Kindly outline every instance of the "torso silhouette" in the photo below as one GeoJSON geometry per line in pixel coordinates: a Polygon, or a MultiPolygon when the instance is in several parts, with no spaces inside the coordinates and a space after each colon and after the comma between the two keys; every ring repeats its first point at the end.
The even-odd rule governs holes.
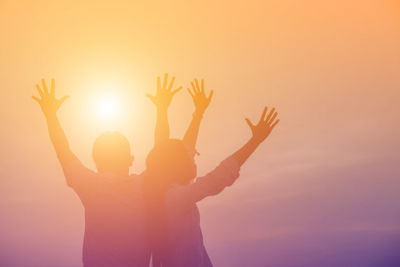
{"type": "Polygon", "coordinates": [[[200,223],[200,214],[196,203],[206,197],[218,194],[226,187],[231,185],[239,176],[240,167],[234,158],[228,158],[221,163],[218,167],[206,175],[197,179],[194,183],[187,185],[175,185],[166,193],[167,221],[167,225],[169,240],[169,252],[168,261],[164,266],[173,267],[184,267],[188,266],[195,267],[212,267],[212,264],[205,248],[200,223]]]}
{"type": "Polygon", "coordinates": [[[132,175],[127,177],[123,177],[112,173],[105,173],[99,174],[84,167],[78,160],[74,160],[65,167],[64,171],[68,184],[73,188],[80,198],[85,208],[85,228],[83,248],[83,262],[85,267],[92,267],[111,266],[115,267],[124,266],[148,266],[149,262],[149,253],[146,241],[144,227],[144,214],[141,189],[141,175],[132,175]]]}

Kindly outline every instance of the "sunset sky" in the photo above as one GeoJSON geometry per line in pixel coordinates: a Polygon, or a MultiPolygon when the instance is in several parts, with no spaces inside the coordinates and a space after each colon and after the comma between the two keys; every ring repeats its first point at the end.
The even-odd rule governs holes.
{"type": "MultiPolygon", "coordinates": [[[[0,119],[2,124],[0,162],[0,266],[80,267],[84,224],[83,207],[77,195],[67,186],[49,139],[43,115],[31,96],[36,94],[35,85],[42,78],[56,78],[56,94],[70,96],[58,113],[72,149],[88,167],[95,168],[90,152],[95,138],[105,130],[118,130],[129,138],[135,159],[132,172],[143,172],[145,159],[153,144],[155,109],[145,95],[156,91],[156,77],[166,72],[176,76],[176,83],[186,88],[194,77],[204,78],[206,90],[214,90],[214,97],[202,123],[197,149],[201,154],[197,159],[199,174],[204,174],[237,149],[251,136],[245,117],[256,120],[265,105],[276,107],[281,121],[268,139],[242,168],[239,180],[221,194],[200,202],[201,221],[207,249],[216,267],[299,267],[362,266],[375,267],[400,266],[400,2],[395,0],[299,1],[210,1],[14,1],[0,0],[0,86],[1,92],[0,119]],[[103,97],[114,99],[118,111],[105,117],[96,107],[103,97]]],[[[183,89],[174,99],[169,114],[172,137],[181,138],[193,114],[192,99],[183,89]]]]}

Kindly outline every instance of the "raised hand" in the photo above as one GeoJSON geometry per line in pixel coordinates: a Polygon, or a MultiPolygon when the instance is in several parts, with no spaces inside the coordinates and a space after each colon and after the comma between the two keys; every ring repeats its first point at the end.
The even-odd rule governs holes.
{"type": "Polygon", "coordinates": [[[187,89],[189,93],[192,97],[195,107],[195,113],[199,115],[203,115],[203,114],[207,108],[211,101],[213,95],[213,91],[211,89],[209,96],[207,97],[205,93],[204,86],[204,81],[202,78],[200,87],[198,80],[196,79],[195,78],[194,82],[191,82],[192,88],[192,90],[188,88],[187,89]]]}
{"type": "Polygon", "coordinates": [[[175,78],[176,77],[172,77],[168,85],[168,73],[165,73],[163,82],[161,85],[161,78],[157,76],[157,87],[156,94],[155,96],[148,94],[145,95],[155,104],[157,108],[168,108],[171,102],[174,95],[182,89],[182,87],[180,87],[174,90],[172,90],[175,78]]]}
{"type": "Polygon", "coordinates": [[[274,127],[279,123],[279,119],[276,118],[278,113],[276,111],[275,113],[275,108],[272,108],[267,117],[265,118],[267,111],[268,107],[265,107],[263,112],[257,125],[254,125],[250,120],[246,118],[247,123],[251,129],[253,135],[252,139],[259,143],[260,143],[266,139],[269,135],[274,127]]]}
{"type": "Polygon", "coordinates": [[[70,149],[69,144],[67,138],[57,117],[56,113],[65,100],[69,97],[68,96],[64,96],[58,100],[55,96],[55,83],[54,79],[51,79],[50,91],[49,91],[44,79],[41,79],[42,89],[37,83],[36,88],[40,96],[40,98],[33,96],[31,97],[37,102],[38,102],[46,118],[46,122],[48,127],[49,136],[54,147],[58,158],[62,166],[65,167],[72,160],[77,159],[70,149]]]}
{"type": "Polygon", "coordinates": [[[58,110],[63,103],[69,96],[64,96],[59,99],[58,100],[55,96],[55,80],[51,79],[50,93],[49,91],[46,84],[44,79],[41,80],[42,85],[42,89],[37,83],[36,88],[40,96],[40,98],[33,96],[31,97],[37,102],[38,102],[43,112],[46,117],[53,115],[55,115],[58,110]]]}

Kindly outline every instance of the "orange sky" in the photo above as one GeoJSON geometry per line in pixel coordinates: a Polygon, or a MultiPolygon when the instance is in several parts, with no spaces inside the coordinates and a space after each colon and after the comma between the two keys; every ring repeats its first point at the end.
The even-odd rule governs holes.
{"type": "MultiPolygon", "coordinates": [[[[176,82],[186,87],[194,77],[205,78],[206,87],[215,91],[213,101],[204,118],[198,144],[201,155],[198,159],[199,173],[203,174],[243,143],[251,135],[244,121],[245,116],[255,119],[265,105],[273,105],[279,110],[281,122],[269,138],[242,169],[240,181],[220,196],[208,199],[200,205],[205,239],[216,266],[242,266],[240,260],[253,260],[253,267],[267,259],[291,266],[289,254],[300,263],[313,248],[298,251],[297,239],[308,244],[326,243],[331,236],[342,236],[365,231],[398,236],[400,232],[398,164],[400,95],[400,5],[398,1],[220,1],[195,1],[114,1],[110,3],[95,1],[0,1],[0,87],[2,91],[0,113],[2,124],[0,162],[0,262],[13,266],[54,266],[54,262],[64,262],[66,267],[79,263],[83,226],[83,210],[77,197],[66,185],[48,138],[43,117],[36,103],[29,98],[35,93],[34,85],[42,78],[55,78],[58,93],[71,95],[58,113],[74,151],[88,166],[93,167],[91,148],[94,140],[104,129],[117,129],[129,137],[136,160],[132,171],[143,171],[145,155],[151,149],[155,114],[153,106],[144,95],[155,91],[156,76],[168,72],[176,76],[176,82]],[[121,109],[124,114],[113,123],[99,120],[90,109],[96,96],[110,89],[121,99],[121,109]],[[255,249],[248,252],[239,244],[248,244],[255,249]],[[280,245],[270,250],[271,241],[280,245]],[[231,250],[240,251],[236,259],[231,250]]],[[[171,135],[181,137],[193,113],[191,98],[183,91],[174,100],[170,113],[171,135]]],[[[339,247],[325,248],[335,252],[339,247]]]]}

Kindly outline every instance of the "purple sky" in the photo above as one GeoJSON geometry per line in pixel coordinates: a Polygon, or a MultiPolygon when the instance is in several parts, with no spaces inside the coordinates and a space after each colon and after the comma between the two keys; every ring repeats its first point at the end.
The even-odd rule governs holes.
{"type": "MultiPolygon", "coordinates": [[[[77,196],[66,185],[48,138],[42,114],[30,97],[35,92],[34,85],[43,77],[55,77],[60,94],[72,95],[59,114],[75,153],[90,167],[94,166],[90,154],[93,139],[110,125],[99,123],[88,114],[86,105],[101,84],[121,86],[114,90],[126,99],[133,99],[121,127],[113,125],[130,139],[136,159],[133,172],[144,170],[144,159],[152,144],[152,134],[155,117],[153,107],[143,95],[154,90],[155,77],[167,71],[174,73],[178,82],[186,85],[195,75],[203,78],[216,93],[202,125],[198,146],[201,155],[198,159],[199,173],[204,174],[237,148],[250,136],[244,118],[255,119],[265,104],[275,105],[280,113],[280,124],[242,169],[240,180],[220,195],[205,200],[199,204],[205,243],[216,267],[270,266],[285,267],[307,266],[400,267],[400,74],[400,5],[398,1],[262,1],[216,3],[210,0],[196,3],[146,1],[142,3],[114,1],[112,5],[105,4],[44,1],[0,1],[0,87],[2,91],[0,117],[2,124],[0,162],[0,266],[15,267],[80,267],[83,230],[83,208],[77,196]]],[[[192,105],[186,93],[177,96],[170,113],[172,136],[181,136],[191,116],[192,105]]]]}

